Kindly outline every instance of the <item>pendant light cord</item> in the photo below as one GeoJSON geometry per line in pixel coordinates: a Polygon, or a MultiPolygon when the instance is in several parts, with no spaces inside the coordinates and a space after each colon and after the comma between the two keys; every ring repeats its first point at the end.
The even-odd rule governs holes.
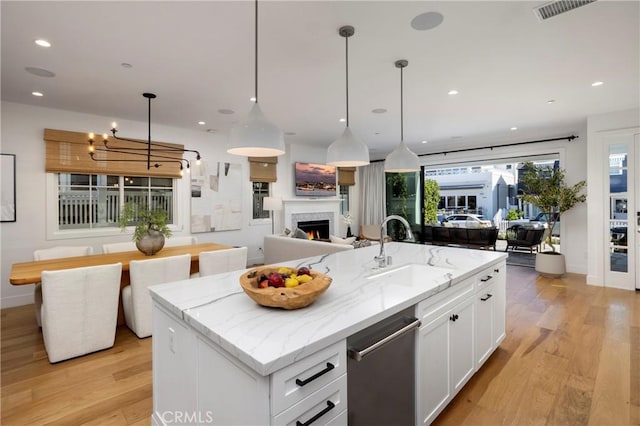
{"type": "Polygon", "coordinates": [[[255,70],[254,76],[255,94],[255,103],[258,104],[258,0],[255,0],[255,28],[254,41],[255,45],[254,54],[254,59],[255,65],[254,63],[255,70]]]}
{"type": "Polygon", "coordinates": [[[345,59],[346,69],[346,92],[345,90],[346,96],[346,127],[349,127],[349,82],[348,84],[349,79],[349,75],[348,58],[349,58],[348,51],[348,42],[349,36],[345,37],[345,47],[346,45],[345,53],[346,61],[345,59]]]}
{"type": "Polygon", "coordinates": [[[148,171],[150,169],[151,147],[151,102],[152,98],[150,95],[148,98],[148,136],[147,157],[147,167],[148,171]]]}
{"type": "Polygon", "coordinates": [[[401,141],[402,143],[404,137],[403,132],[403,82],[403,72],[404,66],[399,69],[401,70],[400,87],[400,91],[401,97],[400,95],[401,106],[400,104],[401,110],[401,141]]]}

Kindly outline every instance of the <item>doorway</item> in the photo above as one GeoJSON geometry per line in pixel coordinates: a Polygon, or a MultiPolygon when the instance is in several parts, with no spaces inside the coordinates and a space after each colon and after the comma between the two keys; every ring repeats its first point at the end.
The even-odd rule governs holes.
{"type": "Polygon", "coordinates": [[[604,135],[605,163],[607,180],[605,181],[604,226],[605,255],[604,260],[604,285],[631,289],[640,289],[640,253],[638,233],[640,226],[640,133],[631,133],[617,132],[604,135]]]}

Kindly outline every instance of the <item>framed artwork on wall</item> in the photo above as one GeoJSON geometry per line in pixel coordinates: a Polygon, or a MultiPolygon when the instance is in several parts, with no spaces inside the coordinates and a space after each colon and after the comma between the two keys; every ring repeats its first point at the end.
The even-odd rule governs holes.
{"type": "Polygon", "coordinates": [[[191,173],[191,233],[215,232],[241,229],[242,223],[242,165],[226,162],[208,162],[202,161],[200,165],[193,165],[191,173]]]}
{"type": "Polygon", "coordinates": [[[16,173],[15,169],[16,165],[16,154],[0,154],[0,222],[16,222],[16,173]]]}

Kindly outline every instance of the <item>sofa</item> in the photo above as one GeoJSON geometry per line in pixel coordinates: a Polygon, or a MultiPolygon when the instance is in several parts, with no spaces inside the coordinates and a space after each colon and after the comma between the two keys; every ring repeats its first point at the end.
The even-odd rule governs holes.
{"type": "Polygon", "coordinates": [[[354,249],[352,244],[326,242],[322,241],[294,238],[283,235],[266,235],[264,238],[264,264],[273,264],[298,259],[316,256],[354,249]]]}
{"type": "Polygon", "coordinates": [[[432,244],[441,245],[455,245],[473,248],[491,248],[496,249],[496,244],[498,233],[498,229],[494,227],[480,228],[467,228],[457,227],[435,226],[425,226],[424,241],[432,244]]]}

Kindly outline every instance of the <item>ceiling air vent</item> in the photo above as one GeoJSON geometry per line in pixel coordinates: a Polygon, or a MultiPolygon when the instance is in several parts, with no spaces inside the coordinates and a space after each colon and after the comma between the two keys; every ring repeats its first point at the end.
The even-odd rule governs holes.
{"type": "Polygon", "coordinates": [[[537,17],[541,22],[545,20],[588,4],[595,2],[597,0],[556,0],[534,8],[534,12],[537,17]]]}

